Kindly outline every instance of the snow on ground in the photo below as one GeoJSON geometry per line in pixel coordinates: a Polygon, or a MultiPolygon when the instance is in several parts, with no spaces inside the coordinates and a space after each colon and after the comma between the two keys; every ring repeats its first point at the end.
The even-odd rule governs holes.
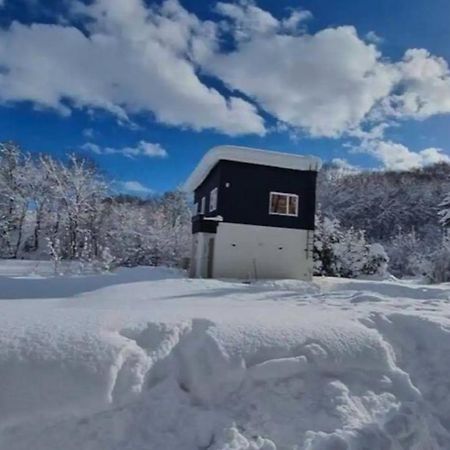
{"type": "Polygon", "coordinates": [[[311,283],[295,281],[261,281],[250,284],[215,280],[189,280],[174,270],[145,268],[121,269],[112,274],[55,276],[47,263],[5,261],[0,264],[0,449],[85,450],[207,450],[271,450],[275,449],[320,450],[425,450],[450,448],[450,285],[426,286],[411,282],[350,280],[323,278],[311,283]]]}

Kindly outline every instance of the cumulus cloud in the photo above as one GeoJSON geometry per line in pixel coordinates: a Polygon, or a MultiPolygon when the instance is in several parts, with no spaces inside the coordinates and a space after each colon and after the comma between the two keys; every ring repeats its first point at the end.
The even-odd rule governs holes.
{"type": "Polygon", "coordinates": [[[358,126],[378,101],[386,97],[389,93],[397,77],[396,72],[391,65],[380,62],[380,54],[374,45],[366,43],[357,36],[356,30],[352,27],[340,27],[323,30],[313,35],[297,35],[279,34],[267,36],[257,36],[239,45],[238,49],[230,53],[212,55],[207,66],[209,71],[224,81],[230,88],[238,90],[251,97],[270,113],[280,120],[305,130],[313,136],[337,137],[349,130],[358,126]]]}
{"type": "Polygon", "coordinates": [[[268,12],[260,8],[251,2],[244,1],[239,3],[232,3],[218,2],[215,8],[216,12],[229,19],[233,22],[233,29],[234,35],[238,40],[250,37],[254,34],[263,34],[273,32],[279,27],[279,21],[268,12]]]}
{"type": "Polygon", "coordinates": [[[124,147],[120,148],[108,147],[101,147],[94,143],[88,142],[83,144],[81,148],[99,155],[111,155],[118,154],[130,158],[140,157],[157,158],[166,158],[168,155],[167,151],[158,143],[152,143],[142,140],[134,147],[124,147]]]}
{"type": "Polygon", "coordinates": [[[403,60],[396,65],[399,75],[399,82],[396,88],[396,92],[394,92],[386,99],[387,109],[386,113],[398,117],[422,119],[438,114],[450,113],[450,73],[447,61],[442,58],[431,55],[427,50],[421,49],[410,49],[405,54],[403,60]]]}
{"type": "Polygon", "coordinates": [[[415,152],[402,144],[389,141],[374,140],[364,144],[362,150],[371,154],[380,161],[387,170],[409,170],[414,168],[418,168],[442,162],[450,163],[450,157],[444,153],[443,149],[431,147],[415,152]]]}
{"type": "Polygon", "coordinates": [[[345,170],[346,171],[352,172],[360,170],[360,169],[348,162],[346,159],[342,158],[333,158],[331,161],[331,165],[336,168],[345,170]]]}
{"type": "Polygon", "coordinates": [[[283,29],[289,31],[294,32],[299,29],[299,26],[308,20],[312,19],[313,16],[311,12],[307,10],[293,9],[290,16],[282,20],[281,24],[283,29]]]}
{"type": "Polygon", "coordinates": [[[380,45],[379,44],[383,43],[383,38],[378,35],[373,31],[369,31],[365,36],[366,40],[374,44],[380,45]]]}
{"type": "Polygon", "coordinates": [[[423,49],[409,49],[400,61],[390,61],[382,55],[377,46],[382,40],[374,31],[367,33],[364,39],[359,36],[356,29],[350,26],[323,29],[315,33],[294,33],[286,24],[297,22],[295,13],[284,19],[276,19],[251,3],[246,2],[238,4],[223,4],[219,9],[240,36],[244,36],[232,51],[214,51],[204,62],[205,69],[225,83],[232,90],[241,92],[252,99],[275,118],[314,137],[337,137],[360,134],[367,125],[379,130],[387,123],[407,118],[420,119],[443,113],[450,113],[450,76],[447,62],[423,49]]]}
{"type": "Polygon", "coordinates": [[[182,8],[176,0],[167,0],[159,7],[147,8],[142,0],[96,0],[88,5],[75,2],[72,12],[86,22],[87,32],[83,32],[74,26],[39,24],[26,25],[15,22],[5,29],[0,30],[0,102],[30,101],[39,106],[57,109],[64,114],[70,114],[72,108],[99,108],[110,111],[122,121],[127,121],[132,113],[147,113],[160,122],[176,126],[189,127],[195,130],[214,129],[230,135],[249,133],[264,134],[264,122],[252,104],[236,96],[225,96],[215,89],[204,84],[197,75],[195,61],[199,61],[213,49],[215,44],[215,25],[209,21],[203,22],[182,8]]]}
{"type": "Polygon", "coordinates": [[[73,108],[104,109],[126,122],[137,113],[145,113],[161,123],[198,130],[212,129],[231,135],[250,133],[262,135],[268,130],[258,108],[268,114],[294,136],[306,134],[315,137],[349,137],[385,143],[384,130],[404,119],[423,119],[438,114],[450,113],[450,73],[447,61],[421,49],[411,49],[398,61],[386,59],[378,47],[380,39],[373,31],[362,37],[353,26],[329,27],[310,34],[305,27],[305,22],[312,17],[310,12],[299,9],[287,11],[285,17],[276,17],[250,0],[216,3],[215,12],[221,16],[220,23],[202,20],[186,10],[175,0],[167,0],[148,7],[143,0],[94,0],[88,3],[75,2],[65,18],[68,25],[31,24],[14,23],[0,31],[0,102],[30,101],[39,106],[57,109],[64,114],[69,114],[73,108]],[[210,87],[209,76],[219,80],[229,89],[210,87]],[[83,23],[83,31],[72,25],[75,14],[77,23],[83,23]]]}
{"type": "Polygon", "coordinates": [[[129,181],[120,182],[119,185],[120,190],[124,191],[128,193],[136,194],[141,195],[149,195],[154,193],[153,189],[147,187],[138,181],[133,180],[129,180],[129,181]]]}
{"type": "Polygon", "coordinates": [[[312,13],[308,10],[292,9],[287,17],[280,19],[275,18],[272,14],[257,6],[253,1],[247,0],[242,0],[235,3],[219,2],[216,4],[215,11],[220,15],[231,21],[231,27],[225,28],[229,31],[231,31],[235,39],[239,41],[252,38],[256,35],[262,35],[273,34],[277,32],[285,32],[295,33],[301,30],[301,25],[312,17],[312,13]]]}

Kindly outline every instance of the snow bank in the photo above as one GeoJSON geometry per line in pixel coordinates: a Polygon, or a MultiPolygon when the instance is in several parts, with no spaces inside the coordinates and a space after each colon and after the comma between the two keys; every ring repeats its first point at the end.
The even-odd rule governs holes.
{"type": "Polygon", "coordinates": [[[4,300],[0,302],[0,448],[56,450],[151,449],[165,450],[214,449],[299,449],[310,450],[381,449],[446,449],[450,440],[450,386],[447,375],[450,364],[450,328],[442,317],[448,302],[443,298],[431,299],[428,291],[422,300],[391,299],[389,295],[402,286],[386,283],[371,290],[372,301],[365,301],[367,283],[352,282],[344,288],[341,281],[321,280],[315,285],[292,282],[266,282],[253,285],[165,277],[166,272],[154,270],[149,275],[152,281],[118,284],[66,299],[4,300]]]}

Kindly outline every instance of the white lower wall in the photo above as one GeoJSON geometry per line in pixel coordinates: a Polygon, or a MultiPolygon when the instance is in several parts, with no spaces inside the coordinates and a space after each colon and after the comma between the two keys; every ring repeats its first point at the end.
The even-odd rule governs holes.
{"type": "Polygon", "coordinates": [[[210,274],[208,268],[209,270],[209,252],[211,247],[209,243],[212,238],[213,241],[216,235],[212,233],[196,233],[193,237],[191,255],[191,260],[190,269],[189,273],[191,277],[196,278],[207,278],[211,275],[214,276],[214,273],[210,274]]]}
{"type": "Polygon", "coordinates": [[[313,264],[311,244],[308,253],[308,233],[311,240],[313,231],[251,225],[220,223],[215,236],[213,263],[213,277],[219,278],[259,279],[278,278],[286,278],[308,280],[312,279],[313,264]]]}

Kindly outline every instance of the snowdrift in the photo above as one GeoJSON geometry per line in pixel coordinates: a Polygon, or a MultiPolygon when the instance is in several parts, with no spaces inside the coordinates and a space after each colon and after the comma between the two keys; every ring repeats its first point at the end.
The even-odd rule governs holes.
{"type": "MultiPolygon", "coordinates": [[[[110,285],[64,298],[0,300],[0,449],[68,450],[141,449],[170,450],[293,449],[315,450],[410,449],[449,449],[450,437],[450,384],[447,376],[450,365],[449,287],[433,288],[389,282],[365,282],[325,279],[313,284],[292,281],[262,282],[251,285],[210,280],[188,280],[171,271],[147,269],[149,281],[138,281],[133,270],[125,269],[110,277],[110,285]]],[[[15,282],[10,273],[0,279],[0,286],[15,282]]],[[[33,279],[21,278],[24,285],[33,279]]]]}

